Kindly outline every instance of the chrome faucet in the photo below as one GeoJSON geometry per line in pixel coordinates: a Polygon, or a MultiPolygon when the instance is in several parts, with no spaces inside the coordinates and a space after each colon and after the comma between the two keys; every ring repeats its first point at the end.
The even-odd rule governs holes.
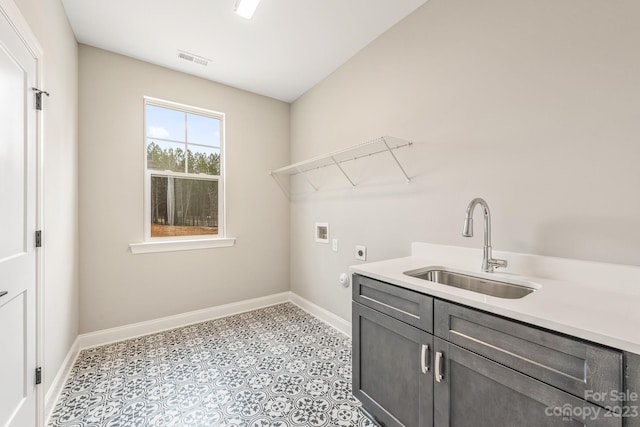
{"type": "Polygon", "coordinates": [[[508,266],[506,260],[492,258],[491,233],[491,220],[489,208],[485,200],[481,198],[474,198],[467,207],[462,236],[467,237],[473,237],[473,218],[472,218],[475,207],[479,204],[483,207],[484,213],[484,238],[483,255],[482,270],[485,272],[493,272],[495,268],[508,266]]]}

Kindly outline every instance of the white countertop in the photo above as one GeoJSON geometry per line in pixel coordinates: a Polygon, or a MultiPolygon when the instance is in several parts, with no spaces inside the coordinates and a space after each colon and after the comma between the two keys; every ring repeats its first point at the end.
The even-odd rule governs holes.
{"type": "Polygon", "coordinates": [[[479,268],[482,260],[482,250],[420,243],[414,243],[412,247],[413,256],[352,266],[352,272],[451,301],[619,349],[640,354],[640,267],[624,266],[502,252],[494,252],[494,258],[505,258],[509,260],[509,266],[504,272],[482,273],[479,268]],[[520,299],[503,299],[407,276],[403,272],[430,266],[443,266],[469,272],[496,280],[507,278],[533,282],[542,287],[520,299]]]}

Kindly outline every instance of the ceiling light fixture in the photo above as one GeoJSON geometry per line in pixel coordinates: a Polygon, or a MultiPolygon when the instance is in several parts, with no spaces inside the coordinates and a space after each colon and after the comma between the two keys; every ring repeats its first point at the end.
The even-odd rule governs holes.
{"type": "Polygon", "coordinates": [[[251,19],[260,1],[261,0],[237,0],[236,4],[235,13],[247,19],[251,19]]]}

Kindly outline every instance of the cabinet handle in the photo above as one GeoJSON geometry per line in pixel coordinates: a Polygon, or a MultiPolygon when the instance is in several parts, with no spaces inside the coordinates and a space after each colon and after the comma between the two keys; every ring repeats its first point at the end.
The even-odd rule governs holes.
{"type": "Polygon", "coordinates": [[[421,370],[423,374],[426,374],[429,370],[428,357],[429,349],[429,345],[425,344],[422,345],[421,354],[421,370]]]}
{"type": "Polygon", "coordinates": [[[441,382],[444,378],[444,375],[442,369],[443,368],[442,364],[443,354],[440,352],[436,352],[435,365],[435,378],[437,382],[441,382]]]}
{"type": "Polygon", "coordinates": [[[0,297],[2,297],[6,295],[7,293],[8,295],[8,291],[0,291],[0,297]]]}

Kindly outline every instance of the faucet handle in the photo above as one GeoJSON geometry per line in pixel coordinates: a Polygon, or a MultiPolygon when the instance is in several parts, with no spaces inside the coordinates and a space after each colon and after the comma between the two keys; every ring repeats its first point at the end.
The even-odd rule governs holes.
{"type": "Polygon", "coordinates": [[[488,260],[488,264],[492,271],[493,271],[494,268],[506,268],[508,264],[507,260],[501,259],[494,259],[492,258],[488,260]]]}

